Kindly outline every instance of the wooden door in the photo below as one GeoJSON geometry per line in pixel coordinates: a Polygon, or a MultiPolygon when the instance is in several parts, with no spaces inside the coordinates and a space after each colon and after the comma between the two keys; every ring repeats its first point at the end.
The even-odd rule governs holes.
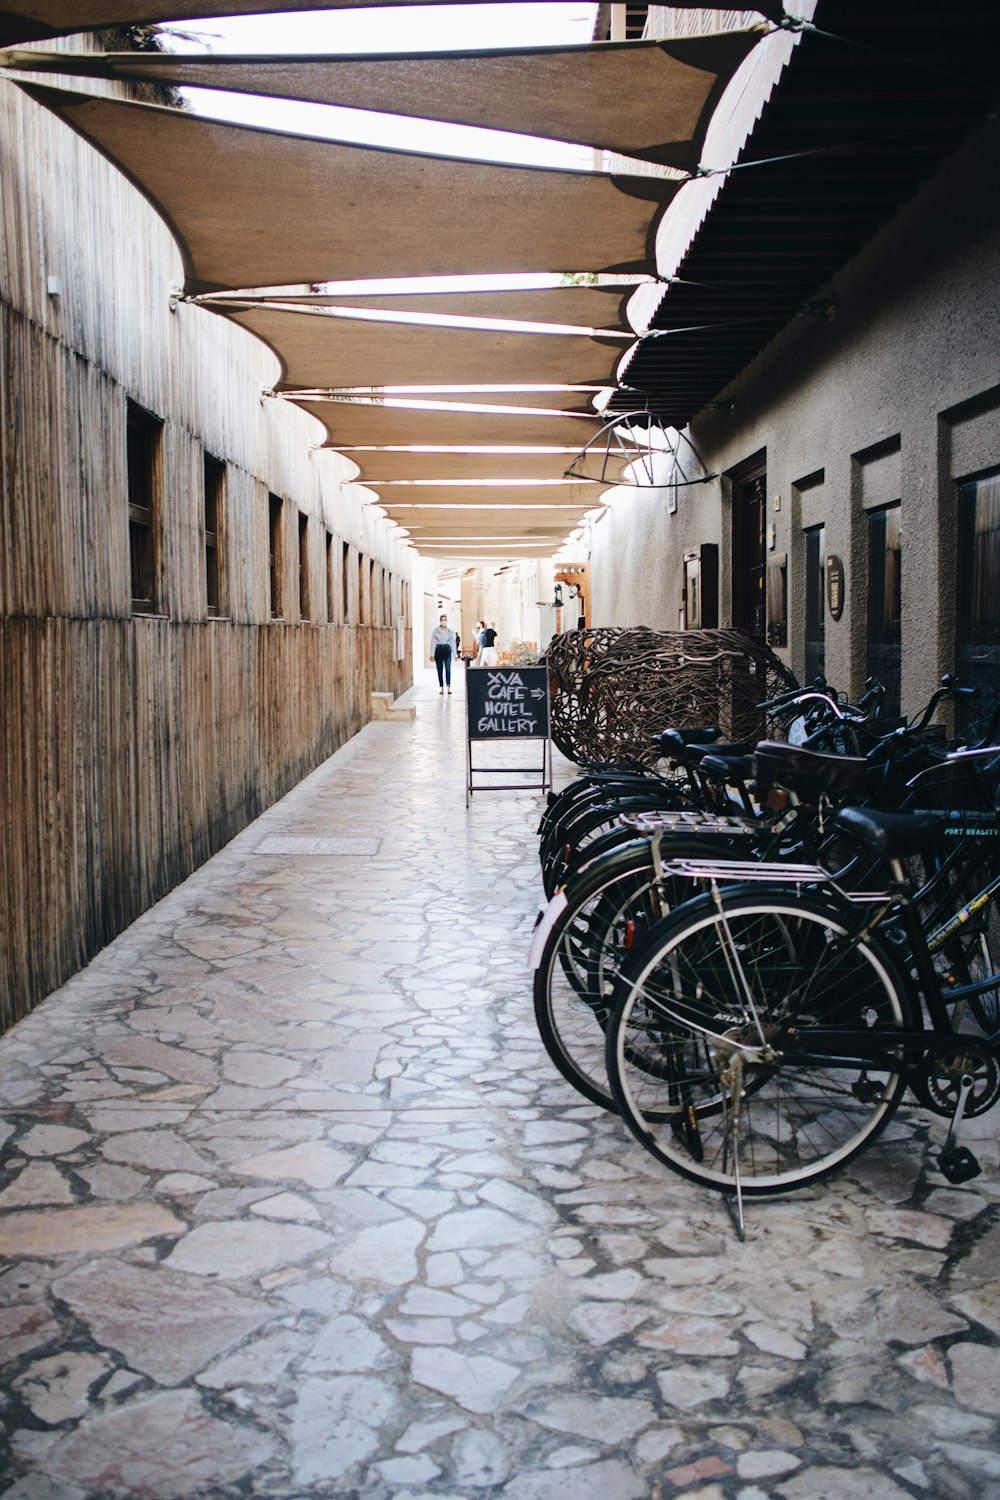
{"type": "Polygon", "coordinates": [[[732,623],[763,643],[766,641],[767,623],[766,566],[766,471],[761,467],[750,474],[733,482],[732,527],[733,553],[732,623]]]}

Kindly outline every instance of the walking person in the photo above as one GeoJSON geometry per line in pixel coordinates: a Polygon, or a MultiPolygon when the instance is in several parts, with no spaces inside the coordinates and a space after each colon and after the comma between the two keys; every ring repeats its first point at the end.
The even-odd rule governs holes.
{"type": "Polygon", "coordinates": [[[491,622],[480,634],[480,648],[476,666],[494,666],[498,664],[498,653],[496,645],[497,633],[495,622],[491,622]]]}
{"type": "Polygon", "coordinates": [[[451,695],[451,661],[456,648],[456,638],[454,632],[449,628],[446,614],[442,614],[437,625],[431,634],[429,660],[435,664],[439,685],[439,695],[443,695],[447,684],[447,693],[451,695]]]}

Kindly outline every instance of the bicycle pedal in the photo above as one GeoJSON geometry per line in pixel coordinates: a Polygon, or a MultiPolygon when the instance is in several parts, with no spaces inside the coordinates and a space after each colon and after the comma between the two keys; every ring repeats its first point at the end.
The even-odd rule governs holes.
{"type": "Polygon", "coordinates": [[[938,1167],[949,1183],[956,1185],[967,1181],[981,1174],[980,1164],[969,1148],[962,1146],[955,1146],[943,1148],[938,1157],[938,1167]]]}

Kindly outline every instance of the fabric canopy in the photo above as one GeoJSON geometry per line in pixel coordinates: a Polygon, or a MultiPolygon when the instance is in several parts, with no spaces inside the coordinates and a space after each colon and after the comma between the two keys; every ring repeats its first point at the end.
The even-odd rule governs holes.
{"type": "MultiPolygon", "coordinates": [[[[0,15],[0,42],[4,45],[61,34],[140,23],[151,23],[202,18],[205,14],[205,0],[9,0],[0,15]]],[[[353,9],[371,6],[456,3],[456,0],[331,0],[326,4],[304,4],[302,0],[233,0],[212,0],[211,13],[214,17],[307,10],[353,9]]],[[[761,0],[756,12],[778,21],[784,11],[779,0],[761,0]]],[[[680,0],[683,7],[698,7],[702,0],[680,0]]]]}
{"type": "Polygon", "coordinates": [[[22,85],[112,160],[145,193],[173,230],[183,254],[189,290],[234,289],[340,279],[573,270],[652,270],[654,262],[654,219],[678,187],[662,177],[618,176],[466,161],[288,135],[211,121],[171,108],[22,85]]]}
{"type": "MultiPolygon", "coordinates": [[[[590,407],[593,388],[611,385],[622,357],[629,285],[607,290],[586,284],[527,291],[467,293],[311,297],[297,306],[215,300],[213,308],[270,345],[281,363],[283,385],[301,391],[297,404],[321,420],[328,441],[358,464],[361,492],[431,555],[496,556],[495,537],[509,538],[514,555],[549,555],[583,516],[600,505],[605,485],[564,476],[603,420],[590,407]],[[450,327],[333,314],[374,309],[570,325],[578,332],[450,327]],[[363,455],[364,447],[415,444],[550,444],[569,451],[542,455],[363,455]],[[427,395],[460,408],[313,400],[322,389],[454,387],[427,395]],[[576,389],[493,390],[518,385],[576,389]]],[[[655,273],[655,226],[682,183],[661,173],[551,170],[393,150],[221,123],[178,110],[33,83],[21,85],[115,164],[156,208],[178,241],[189,295],[280,287],[301,291],[325,282],[557,272],[655,273]]],[[[695,169],[714,104],[765,28],[671,41],[477,52],[313,58],[182,58],[166,54],[9,56],[2,60],[37,77],[44,70],[242,91],[501,129],[585,144],[689,172],[695,169]]],[[[201,0],[178,0],[161,14],[107,15],[102,0],[34,0],[24,11],[0,15],[0,38],[191,15],[201,0]]],[[[234,11],[297,9],[295,1],[251,0],[234,11]]]]}
{"type": "Polygon", "coordinates": [[[448,545],[435,542],[421,544],[418,549],[421,556],[439,559],[443,561],[453,560],[460,561],[465,568],[486,562],[507,563],[512,556],[521,559],[550,557],[555,549],[565,539],[561,538],[558,543],[551,540],[546,544],[542,542],[525,547],[519,544],[506,549],[487,543],[481,546],[465,541],[448,545]]]}
{"type": "Polygon", "coordinates": [[[230,90],[506,130],[592,146],[688,170],[698,166],[706,129],[720,95],[767,27],[761,26],[709,36],[475,52],[353,56],[243,57],[211,55],[190,58],[167,54],[53,55],[41,65],[36,57],[23,63],[31,69],[47,66],[60,72],[230,90]]]}
{"type": "Polygon", "coordinates": [[[586,337],[392,323],[333,316],[325,309],[288,311],[259,306],[228,315],[269,345],[281,361],[283,385],[316,389],[446,382],[454,385],[535,381],[542,383],[613,383],[613,373],[627,346],[620,341],[601,341],[586,337]]]}
{"type": "Polygon", "coordinates": [[[488,543],[481,546],[466,542],[449,545],[437,543],[424,543],[419,546],[419,555],[446,561],[460,562],[463,567],[472,567],[487,563],[507,563],[514,557],[521,559],[550,557],[558,544],[562,545],[563,538],[557,543],[550,541],[547,545],[541,542],[525,547],[520,545],[506,549],[488,543]]]}
{"type": "MultiPolygon", "coordinates": [[[[297,290],[268,289],[259,301],[263,303],[351,308],[390,312],[397,315],[430,314],[591,327],[598,330],[627,329],[625,306],[638,286],[651,284],[634,282],[603,284],[573,283],[548,287],[458,291],[451,287],[441,291],[359,294],[348,292],[303,295],[297,290]]],[[[228,303],[221,298],[208,303],[215,311],[225,311],[228,303]]],[[[256,300],[250,297],[235,299],[241,308],[256,300]]]]}
{"type": "Polygon", "coordinates": [[[371,481],[358,480],[380,496],[379,503],[391,507],[428,504],[467,505],[486,508],[506,505],[547,504],[551,506],[579,505],[586,509],[597,503],[595,498],[600,492],[600,487],[585,481],[557,481],[498,485],[469,483],[463,486],[434,487],[430,485],[404,491],[394,486],[383,488],[371,481]]]}
{"type": "MultiPolygon", "coordinates": [[[[527,416],[540,413],[543,417],[565,415],[597,418],[591,404],[600,386],[578,385],[554,388],[526,383],[515,387],[507,385],[450,388],[450,395],[440,386],[429,388],[416,386],[401,388],[384,394],[384,400],[403,400],[408,404],[434,411],[440,401],[465,409],[471,414],[484,407],[497,407],[527,416]]],[[[303,391],[299,395],[306,399],[326,393],[303,391]]],[[[372,392],[366,389],[361,395],[370,400],[372,392]]],[[[383,393],[377,393],[376,399],[383,400],[383,393]]]]}
{"type": "Polygon", "coordinates": [[[341,444],[338,450],[360,467],[363,483],[380,489],[387,497],[419,499],[425,481],[434,481],[496,478],[525,480],[562,477],[579,450],[570,448],[558,453],[522,453],[513,447],[507,453],[392,452],[373,448],[357,449],[341,444]]]}
{"type": "MultiPolygon", "coordinates": [[[[397,444],[445,443],[450,444],[532,444],[555,443],[582,448],[602,423],[596,412],[589,415],[554,411],[548,416],[525,415],[517,408],[502,414],[422,408],[391,407],[374,404],[301,400],[295,403],[317,418],[326,429],[328,445],[337,448],[358,443],[397,444]]],[[[541,404],[535,397],[522,397],[522,402],[541,404]]]]}
{"type": "Polygon", "coordinates": [[[542,504],[527,506],[511,511],[502,511],[498,508],[473,505],[456,508],[430,507],[418,510],[404,507],[383,506],[391,518],[408,529],[416,540],[420,535],[471,534],[496,536],[501,534],[530,535],[564,534],[575,526],[586,513],[601,506],[601,502],[596,491],[595,496],[585,505],[563,508],[546,507],[542,504]]]}

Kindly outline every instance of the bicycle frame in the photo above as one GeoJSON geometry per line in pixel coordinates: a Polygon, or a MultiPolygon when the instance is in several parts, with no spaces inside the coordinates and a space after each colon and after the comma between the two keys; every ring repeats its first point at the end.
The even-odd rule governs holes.
{"type": "MultiPolygon", "coordinates": [[[[745,882],[771,884],[796,890],[806,883],[816,885],[831,902],[831,913],[843,920],[851,908],[872,907],[849,931],[846,940],[848,948],[860,946],[892,910],[896,910],[903,925],[916,978],[915,992],[925,1007],[931,1025],[908,1028],[880,1029],[876,1049],[871,1032],[859,1029],[855,1032],[841,1028],[829,1028],[828,1035],[842,1047],[848,1042],[859,1049],[835,1060],[845,1067],[852,1062],[875,1062],[885,1044],[926,1047],[929,1039],[942,1038],[952,1041],[955,1036],[949,1004],[961,996],[982,993],[1000,986],[1000,971],[966,986],[943,990],[933,965],[931,949],[911,896],[901,861],[890,861],[893,878],[891,890],[857,893],[843,890],[821,867],[731,862],[720,864],[683,860],[664,863],[664,870],[670,874],[709,881],[719,907],[724,909],[724,887],[720,890],[719,879],[729,880],[738,888],[745,882]]],[[[995,1051],[1000,1039],[1000,1031],[982,1039],[995,1051]]],[[[812,1041],[824,1035],[824,1028],[809,1026],[808,1035],[812,1041]]],[[[834,1056],[824,1053],[811,1060],[834,1063],[834,1056]]],[[[963,924],[959,913],[947,926],[956,930],[963,924]]],[[[988,901],[993,888],[1000,889],[1000,877],[981,898],[988,901]]],[[[898,1058],[893,1064],[895,1071],[912,1072],[908,1067],[899,1068],[898,1058]]],[[[733,950],[730,957],[739,964],[739,955],[733,950]]],[[[750,1056],[756,1050],[751,1047],[741,1047],[750,1056]]]]}

